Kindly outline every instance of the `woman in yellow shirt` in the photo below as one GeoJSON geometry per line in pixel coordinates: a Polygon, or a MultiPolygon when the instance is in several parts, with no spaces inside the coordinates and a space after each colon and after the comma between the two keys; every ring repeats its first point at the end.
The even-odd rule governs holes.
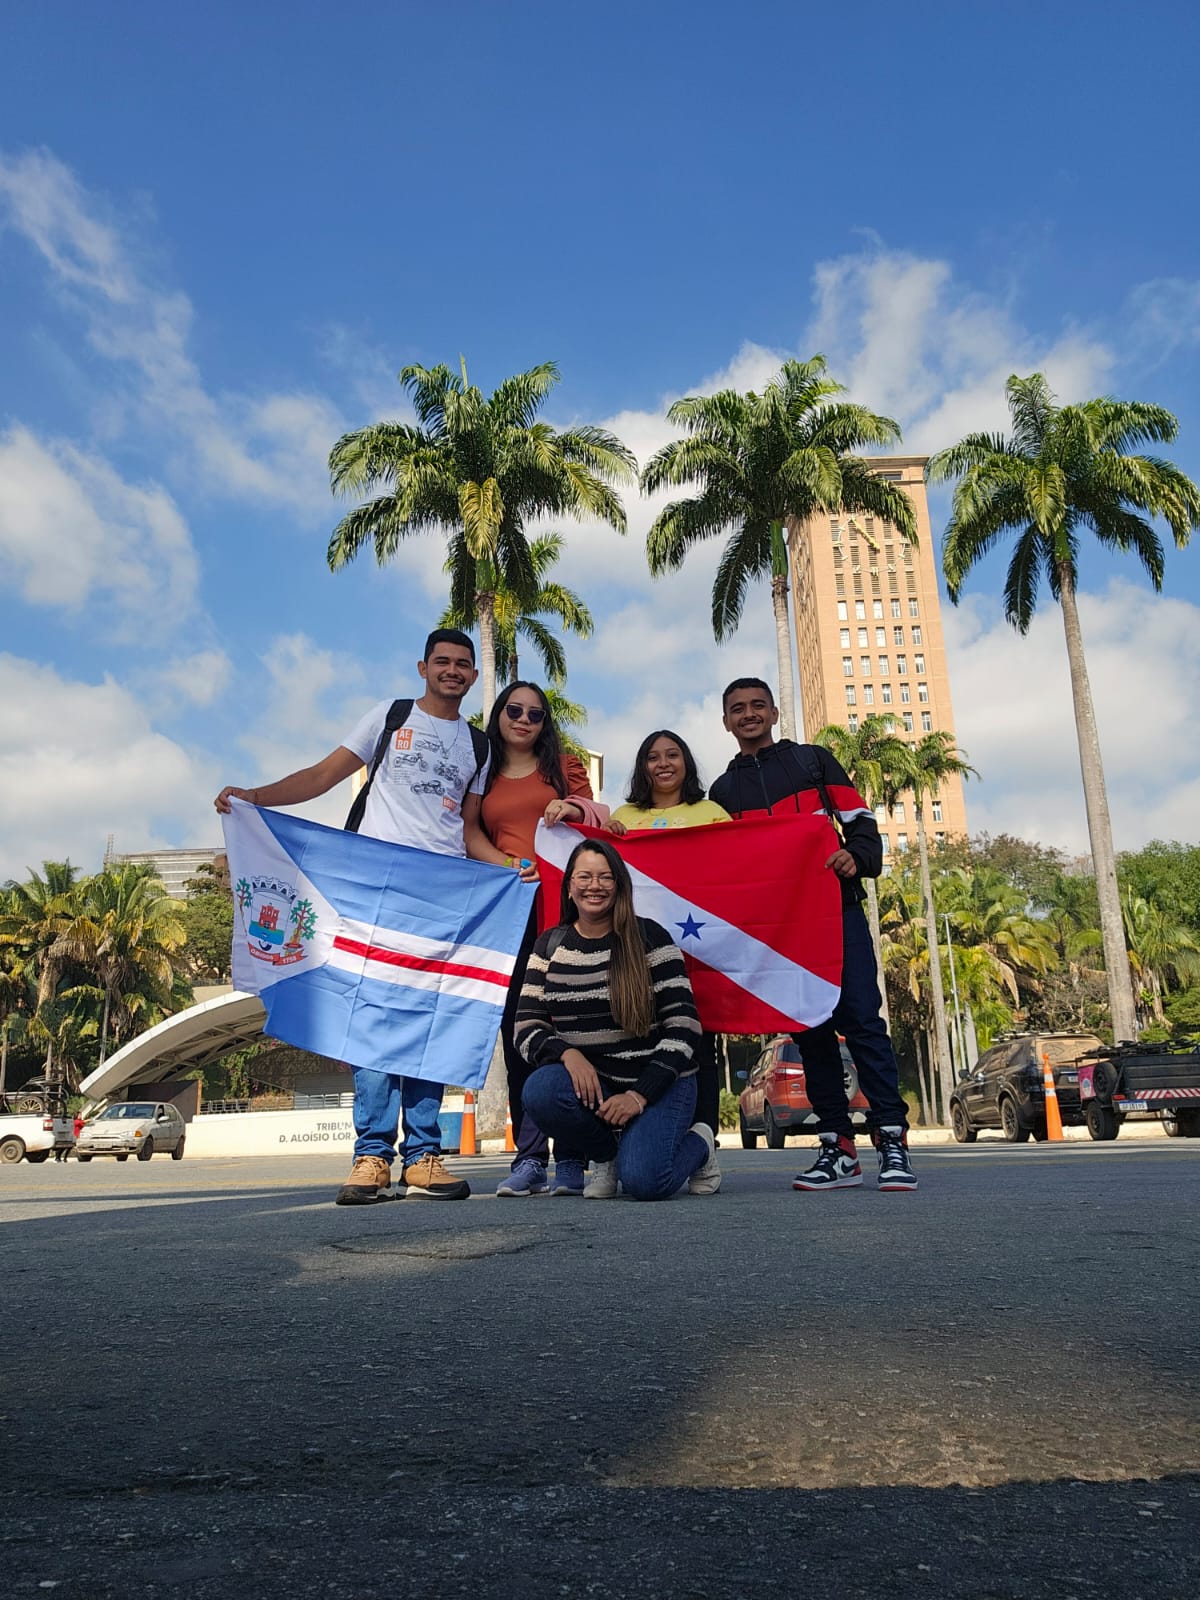
{"type": "MultiPolygon", "coordinates": [[[[637,751],[626,803],[613,810],[608,827],[613,834],[695,826],[732,820],[723,807],[706,799],[693,754],[685,741],[671,730],[661,729],[647,735],[637,751]]],[[[715,1034],[705,1032],[697,1049],[697,1096],[696,1119],[711,1128],[715,1137],[719,1130],[719,1085],[715,1034]]]]}

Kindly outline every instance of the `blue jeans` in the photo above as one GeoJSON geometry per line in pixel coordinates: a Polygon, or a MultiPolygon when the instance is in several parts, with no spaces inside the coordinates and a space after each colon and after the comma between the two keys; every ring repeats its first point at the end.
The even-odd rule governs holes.
{"type": "Polygon", "coordinates": [[[353,1068],[354,1094],[353,1119],[357,1136],[354,1148],[354,1156],[377,1156],[391,1164],[395,1157],[400,1118],[403,1114],[405,1138],[401,1151],[401,1167],[410,1166],[423,1156],[440,1151],[440,1129],[438,1121],[444,1086],[429,1081],[370,1069],[353,1068]]]}
{"type": "Polygon", "coordinates": [[[587,1158],[600,1162],[616,1160],[617,1176],[626,1193],[639,1200],[665,1200],[677,1192],[708,1158],[708,1147],[700,1135],[688,1131],[694,1117],[697,1090],[694,1076],[678,1080],[667,1092],[627,1125],[618,1138],[614,1130],[579,1100],[564,1065],[557,1063],[537,1069],[525,1083],[523,1094],[526,1109],[545,1134],[584,1152],[587,1158]]]}
{"type": "Polygon", "coordinates": [[[887,1028],[880,1014],[881,999],[874,951],[866,918],[859,904],[846,904],[843,913],[843,964],[841,993],[831,1021],[794,1037],[803,1059],[808,1097],[819,1119],[819,1131],[853,1136],[836,1036],[842,1033],[858,1073],[860,1086],[870,1105],[867,1121],[873,1130],[883,1126],[907,1127],[907,1108],[899,1092],[898,1067],[887,1028]]]}

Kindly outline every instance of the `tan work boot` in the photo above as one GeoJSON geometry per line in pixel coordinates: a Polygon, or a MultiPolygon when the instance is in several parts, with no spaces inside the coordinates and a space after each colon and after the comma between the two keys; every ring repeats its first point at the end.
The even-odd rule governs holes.
{"type": "Polygon", "coordinates": [[[342,1205],[372,1204],[397,1197],[390,1187],[390,1166],[383,1158],[372,1156],[360,1156],[355,1159],[351,1173],[335,1198],[335,1204],[342,1205]]]}
{"type": "Polygon", "coordinates": [[[444,1164],[439,1154],[428,1153],[404,1169],[403,1181],[407,1188],[409,1198],[424,1198],[440,1200],[458,1200],[470,1197],[470,1188],[466,1181],[454,1179],[444,1164]]]}

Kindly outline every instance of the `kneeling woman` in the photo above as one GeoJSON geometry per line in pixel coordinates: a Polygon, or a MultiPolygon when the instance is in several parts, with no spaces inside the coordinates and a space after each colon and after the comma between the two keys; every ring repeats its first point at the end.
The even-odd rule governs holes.
{"type": "Polygon", "coordinates": [[[604,842],[586,841],[573,850],[563,879],[560,924],[535,941],[516,1014],[515,1043],[534,1070],[524,1087],[524,1107],[545,1133],[583,1150],[596,1166],[585,1197],[612,1198],[619,1185],[635,1199],[666,1199],[686,1184],[693,1193],[713,1193],[720,1184],[711,1131],[693,1123],[696,1096],[694,1053],[701,1029],[684,963],[665,928],[635,915],[629,874],[617,851],[604,842]]]}

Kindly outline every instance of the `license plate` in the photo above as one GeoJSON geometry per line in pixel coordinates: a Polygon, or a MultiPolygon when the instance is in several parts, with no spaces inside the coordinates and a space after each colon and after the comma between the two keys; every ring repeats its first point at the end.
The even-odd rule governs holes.
{"type": "Polygon", "coordinates": [[[1118,1109],[1124,1112],[1142,1112],[1149,1111],[1151,1108],[1147,1102],[1142,1102],[1134,1100],[1119,1100],[1114,1102],[1118,1109]]]}
{"type": "Polygon", "coordinates": [[[1063,1075],[1065,1083],[1074,1085],[1078,1083],[1078,1072],[1068,1072],[1063,1075]]]}

